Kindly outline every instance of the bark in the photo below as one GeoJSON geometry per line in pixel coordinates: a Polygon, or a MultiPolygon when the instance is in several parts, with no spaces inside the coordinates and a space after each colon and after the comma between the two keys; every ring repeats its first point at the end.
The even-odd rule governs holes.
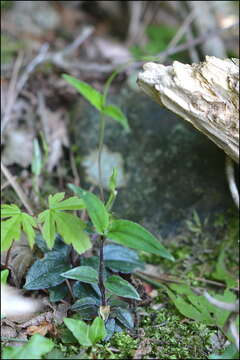
{"type": "Polygon", "coordinates": [[[138,74],[138,84],[142,90],[160,104],[177,114],[207,136],[217,145],[224,150],[226,154],[236,162],[239,163],[239,66],[239,59],[220,59],[213,56],[206,56],[205,62],[189,65],[174,61],[172,66],[166,66],[155,63],[146,63],[143,67],[144,71],[138,74]]]}

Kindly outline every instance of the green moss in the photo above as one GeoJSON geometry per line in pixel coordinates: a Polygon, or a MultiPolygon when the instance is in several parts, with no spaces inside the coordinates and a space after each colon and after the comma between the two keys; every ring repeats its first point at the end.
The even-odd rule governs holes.
{"type": "Polygon", "coordinates": [[[206,358],[211,351],[210,337],[216,332],[210,329],[205,325],[192,321],[184,319],[171,305],[158,311],[150,309],[145,309],[147,313],[142,319],[139,326],[137,336],[131,336],[125,332],[117,334],[105,345],[98,345],[93,349],[97,359],[133,359],[135,351],[141,347],[143,348],[143,352],[142,359],[155,359],[164,358],[173,359],[206,358]],[[143,342],[147,340],[149,349],[145,348],[145,355],[143,342]]]}

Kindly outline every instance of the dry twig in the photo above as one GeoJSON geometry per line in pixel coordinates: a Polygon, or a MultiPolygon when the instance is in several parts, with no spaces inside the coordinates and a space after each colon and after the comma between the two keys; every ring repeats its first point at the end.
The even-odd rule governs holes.
{"type": "Polygon", "coordinates": [[[32,207],[27,198],[27,197],[22,189],[10,172],[1,161],[1,170],[3,174],[9,182],[17,194],[22,203],[23,204],[30,215],[34,215],[34,212],[32,207]]]}

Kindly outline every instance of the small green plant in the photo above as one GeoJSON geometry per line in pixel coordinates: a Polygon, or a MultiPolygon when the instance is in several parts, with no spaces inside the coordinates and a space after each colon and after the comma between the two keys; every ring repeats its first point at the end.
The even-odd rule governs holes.
{"type": "MultiPolygon", "coordinates": [[[[16,347],[14,346],[8,346],[3,349],[2,359],[42,359],[42,356],[46,354],[52,350],[54,346],[54,344],[51,340],[44,337],[39,334],[34,334],[31,338],[27,343],[21,346],[16,347]]],[[[20,341],[22,340],[17,340],[20,341]]]]}
{"type": "MultiPolygon", "coordinates": [[[[2,206],[1,216],[3,220],[1,229],[2,250],[10,250],[14,240],[18,241],[22,231],[26,234],[31,249],[34,244],[42,251],[43,257],[35,262],[28,271],[24,288],[28,290],[49,289],[50,301],[61,301],[68,293],[68,288],[72,287],[72,295],[74,302],[71,309],[80,319],[65,318],[64,323],[83,346],[90,346],[103,339],[107,340],[116,332],[121,331],[123,326],[131,330],[134,326],[133,316],[129,310],[129,304],[120,298],[131,299],[135,301],[141,300],[140,296],[135,288],[128,280],[123,278],[119,273],[128,274],[143,266],[136,252],[127,248],[153,253],[173,261],[175,260],[155,236],[140,225],[131,221],[123,219],[117,219],[111,210],[117,195],[117,170],[113,169],[112,175],[109,180],[109,195],[108,200],[104,200],[103,188],[101,182],[101,154],[104,138],[105,116],[109,116],[120,123],[126,131],[130,130],[126,116],[122,112],[117,106],[106,104],[106,98],[110,84],[117,72],[115,72],[106,83],[103,95],[89,85],[68,75],[62,76],[73,86],[99,111],[100,117],[99,146],[99,168],[100,198],[94,194],[72,184],[68,185],[74,196],[64,199],[65,192],[57,193],[48,197],[48,208],[41,212],[36,216],[23,212],[14,204],[2,206]],[[100,255],[87,258],[80,257],[88,250],[92,248],[94,241],[100,255]],[[72,211],[83,211],[87,214],[88,220],[84,221],[72,211]],[[90,320],[95,318],[91,327],[81,320],[90,320]],[[75,252],[74,261],[72,255],[72,247],[75,252]],[[76,261],[81,266],[76,266],[76,261]]],[[[35,140],[34,147],[34,157],[32,165],[32,170],[36,185],[43,166],[42,158],[39,144],[35,140]]]]}
{"type": "Polygon", "coordinates": [[[64,322],[68,329],[72,332],[74,336],[82,346],[86,346],[87,347],[92,346],[96,343],[105,338],[106,334],[106,332],[104,322],[102,318],[98,317],[96,317],[92,324],[88,325],[84,322],[80,320],[73,319],[67,318],[64,319],[64,322]]]}

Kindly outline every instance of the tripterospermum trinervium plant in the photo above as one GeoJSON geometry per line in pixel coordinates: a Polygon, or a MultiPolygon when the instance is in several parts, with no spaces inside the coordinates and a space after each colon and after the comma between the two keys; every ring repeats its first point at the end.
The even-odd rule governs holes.
{"type": "Polygon", "coordinates": [[[30,247],[35,244],[42,251],[44,256],[33,264],[27,274],[24,288],[28,290],[49,289],[50,301],[59,301],[65,297],[71,282],[72,290],[72,296],[75,301],[70,310],[77,312],[78,319],[65,318],[64,323],[83,346],[90,346],[102,339],[108,340],[117,331],[121,331],[122,326],[130,329],[134,327],[134,323],[132,315],[128,308],[128,303],[120,298],[140,300],[140,296],[132,284],[119,275],[119,273],[131,273],[136,268],[143,267],[143,263],[139,259],[136,252],[127,248],[153,253],[173,261],[174,259],[157,238],[139,224],[128,220],[115,218],[111,210],[117,194],[116,188],[117,170],[114,168],[109,181],[109,198],[105,202],[101,178],[101,155],[104,139],[105,116],[109,116],[120,123],[126,131],[130,131],[127,119],[117,106],[106,104],[106,98],[110,84],[117,72],[115,72],[106,83],[103,95],[86,83],[68,75],[63,75],[64,79],[78,90],[100,113],[99,150],[98,159],[100,190],[100,197],[73,184],[68,185],[75,195],[64,200],[65,192],[49,195],[48,202],[49,207],[36,216],[30,215],[22,211],[15,204],[7,205],[2,205],[1,218],[3,219],[1,229],[2,250],[9,250],[14,240],[19,240],[22,231],[26,234],[30,247]],[[80,256],[92,247],[94,238],[100,255],[84,258],[80,256]],[[84,222],[79,216],[68,211],[86,211],[89,220],[84,222]],[[95,319],[91,326],[80,320],[88,320],[95,319]],[[75,260],[71,262],[72,256],[72,247],[75,252],[75,260]]]}

